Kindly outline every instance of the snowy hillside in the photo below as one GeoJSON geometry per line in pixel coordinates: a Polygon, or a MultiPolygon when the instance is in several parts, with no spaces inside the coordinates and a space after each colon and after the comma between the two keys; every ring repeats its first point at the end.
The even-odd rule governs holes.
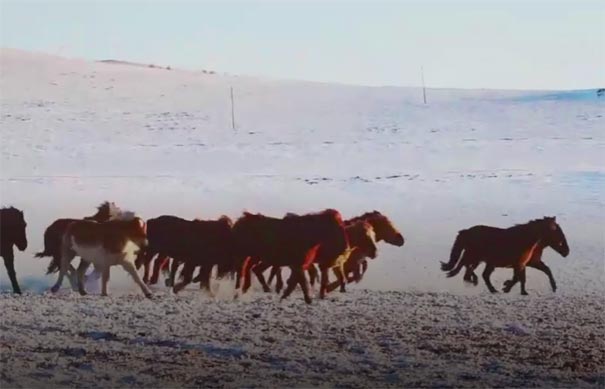
{"type": "MultiPolygon", "coordinates": [[[[159,69],[68,59],[2,48],[0,59],[1,155],[0,197],[3,205],[12,204],[25,210],[30,243],[27,252],[17,254],[17,274],[31,285],[47,285],[51,280],[40,280],[46,264],[32,258],[42,247],[43,230],[56,218],[90,215],[98,203],[109,199],[148,218],[168,213],[190,218],[214,218],[224,213],[235,218],[245,209],[275,215],[337,207],[347,218],[375,208],[390,216],[407,239],[404,248],[381,246],[378,259],[371,263],[363,288],[486,293],[484,286],[465,288],[460,278],[445,279],[437,263],[447,257],[457,230],[476,224],[508,226],[546,215],[556,215],[570,242],[571,255],[565,260],[549,249],[544,255],[559,283],[561,294],[604,289],[603,237],[605,170],[605,101],[597,98],[552,99],[553,91],[428,90],[428,105],[422,104],[421,90],[416,88],[366,87],[219,75],[193,71],[159,69]],[[231,129],[230,87],[234,88],[236,130],[231,129]]],[[[527,277],[530,293],[551,294],[545,275],[530,270],[527,277]]],[[[495,283],[507,278],[510,271],[497,270],[495,283]]],[[[7,287],[5,273],[1,272],[2,286],[7,287]]]]}

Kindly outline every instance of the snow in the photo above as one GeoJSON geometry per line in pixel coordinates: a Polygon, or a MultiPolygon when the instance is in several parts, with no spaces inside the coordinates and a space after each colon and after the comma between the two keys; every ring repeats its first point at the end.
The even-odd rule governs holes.
{"type": "MultiPolygon", "coordinates": [[[[93,361],[82,362],[94,345],[104,342],[102,352],[113,371],[118,371],[124,348],[148,349],[161,366],[177,354],[159,355],[154,348],[181,349],[162,345],[169,341],[184,346],[189,354],[205,356],[206,350],[235,355],[249,347],[247,338],[232,342],[193,341],[186,336],[210,335],[214,329],[190,316],[202,315],[212,321],[227,314],[232,334],[250,330],[241,315],[273,312],[272,321],[292,332],[305,326],[319,326],[311,348],[292,340],[298,348],[290,355],[285,338],[269,353],[269,345],[259,342],[266,354],[252,353],[249,364],[240,369],[276,366],[307,372],[328,323],[337,324],[353,306],[382,318],[390,311],[411,331],[405,342],[395,341],[407,351],[401,355],[396,347],[380,356],[389,362],[381,365],[372,355],[379,342],[394,342],[371,336],[362,327],[378,325],[369,319],[350,322],[359,338],[344,355],[350,369],[364,366],[370,375],[376,366],[389,366],[379,371],[385,386],[445,385],[454,381],[481,387],[482,381],[474,379],[478,363],[488,363],[482,373],[491,384],[519,385],[530,366],[539,375],[526,378],[556,386],[603,385],[603,355],[584,375],[599,378],[592,383],[553,380],[564,368],[554,362],[547,374],[538,363],[525,361],[514,373],[495,356],[492,362],[486,362],[479,340],[470,342],[459,329],[457,345],[470,353],[452,377],[427,376],[430,365],[445,362],[433,355],[421,363],[419,354],[431,353],[431,338],[448,329],[456,313],[443,313],[444,306],[457,302],[470,311],[475,307],[483,325],[529,353],[543,342],[553,342],[530,321],[562,315],[555,322],[571,326],[586,326],[603,339],[602,303],[605,291],[605,98],[596,98],[596,91],[427,90],[428,104],[422,104],[422,91],[416,88],[364,87],[203,73],[200,71],[154,69],[126,64],[83,61],[3,48],[0,53],[0,203],[23,208],[28,225],[29,249],[16,253],[16,271],[27,297],[15,298],[3,295],[2,357],[11,342],[33,333],[57,338],[43,347],[64,356],[63,346],[75,355],[59,358],[59,365],[77,359],[83,378],[100,367],[93,361]],[[193,288],[185,296],[166,295],[163,287],[155,289],[161,297],[157,303],[138,299],[136,286],[119,268],[112,271],[109,295],[129,295],[114,301],[93,295],[81,300],[66,288],[59,296],[38,295],[56,280],[44,276],[47,261],[32,258],[35,252],[42,251],[44,230],[55,218],[89,216],[101,201],[113,201],[147,219],[169,213],[186,218],[214,218],[224,214],[236,219],[243,210],[283,216],[287,212],[313,212],[331,206],[348,218],[376,208],[391,218],[407,239],[404,247],[381,246],[362,283],[351,287],[352,292],[302,308],[300,293],[281,304],[258,292],[234,303],[227,284],[213,300],[193,288]],[[547,277],[531,268],[528,272],[528,298],[520,298],[517,286],[509,296],[489,296],[481,280],[478,288],[464,285],[461,276],[448,280],[439,269],[439,261],[447,259],[457,231],[479,223],[505,227],[547,215],[556,216],[568,239],[572,254],[563,259],[552,250],[545,250],[544,260],[551,268],[560,289],[551,293],[547,277]],[[128,331],[151,331],[158,324],[170,335],[170,327],[186,332],[171,335],[175,339],[158,336],[150,342],[91,340],[89,337],[72,345],[64,333],[80,319],[131,309],[136,317],[114,317],[132,327],[128,331]],[[424,317],[418,322],[409,312],[425,308],[445,329],[424,317]],[[174,318],[188,323],[177,324],[157,310],[159,307],[174,305],[174,318]],[[229,91],[233,87],[235,98],[235,130],[232,129],[229,91]],[[402,381],[401,374],[419,369],[418,381],[402,381]],[[92,307],[78,317],[73,304],[92,307]],[[16,314],[22,304],[30,309],[30,317],[16,314]],[[587,322],[576,321],[571,305],[576,304],[577,313],[587,322]],[[498,372],[502,369],[511,374],[507,382],[498,372]],[[429,349],[418,351],[424,337],[429,349]],[[41,325],[41,317],[49,321],[48,328],[41,325]]],[[[116,386],[139,386],[148,381],[165,384],[154,372],[126,371],[116,386]]],[[[566,333],[562,350],[589,346],[588,353],[603,349],[602,343],[582,344],[584,338],[568,338],[565,327],[554,327],[553,334],[566,333]]],[[[20,357],[15,364],[46,357],[32,351],[35,347],[13,346],[20,357]]],[[[123,335],[113,328],[86,328],[88,320],[76,325],[87,333],[110,332],[121,338],[123,335]]],[[[495,286],[511,276],[510,270],[497,269],[492,279],[495,286]]],[[[327,371],[314,373],[317,379],[328,376],[331,351],[320,357],[327,371]]],[[[211,363],[210,371],[223,374],[218,367],[220,358],[200,361],[211,363]]],[[[2,290],[10,290],[5,271],[0,271],[2,290]]],[[[30,384],[50,374],[38,369],[30,384]]],[[[280,387],[297,381],[271,378],[280,387]]],[[[61,376],[57,372],[52,381],[61,386],[61,376]]],[[[393,322],[393,331],[405,332],[393,322]]],[[[67,381],[78,378],[68,374],[63,377],[67,381]]]]}

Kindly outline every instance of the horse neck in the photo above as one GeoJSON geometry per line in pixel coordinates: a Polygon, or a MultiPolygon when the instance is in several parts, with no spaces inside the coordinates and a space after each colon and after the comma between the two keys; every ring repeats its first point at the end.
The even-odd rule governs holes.
{"type": "Polygon", "coordinates": [[[540,226],[536,225],[527,224],[527,225],[518,226],[517,232],[518,236],[518,240],[525,246],[531,246],[537,244],[542,251],[546,245],[544,237],[544,233],[540,226]]]}

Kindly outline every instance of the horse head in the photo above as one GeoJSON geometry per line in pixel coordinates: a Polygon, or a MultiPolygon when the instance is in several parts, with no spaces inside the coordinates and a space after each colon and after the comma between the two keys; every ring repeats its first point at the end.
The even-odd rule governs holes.
{"type": "Polygon", "coordinates": [[[403,246],[405,242],[403,235],[397,230],[389,219],[384,215],[377,211],[371,212],[365,220],[369,222],[372,226],[376,235],[376,241],[381,241],[383,240],[388,243],[399,247],[403,246]]]}
{"type": "Polygon", "coordinates": [[[3,215],[2,219],[2,223],[5,227],[3,233],[8,241],[16,246],[21,251],[26,250],[28,245],[26,234],[26,225],[23,212],[16,208],[11,207],[9,208],[3,208],[2,211],[3,215]]]}
{"type": "Polygon", "coordinates": [[[545,244],[553,249],[561,255],[561,256],[566,257],[569,255],[570,251],[565,235],[559,224],[556,221],[556,217],[545,217],[543,221],[545,237],[545,244]]]}

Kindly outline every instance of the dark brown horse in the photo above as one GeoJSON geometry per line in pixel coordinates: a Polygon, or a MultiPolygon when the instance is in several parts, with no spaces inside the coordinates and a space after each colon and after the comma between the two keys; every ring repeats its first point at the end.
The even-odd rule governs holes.
{"type": "MultiPolygon", "coordinates": [[[[447,272],[448,277],[454,277],[464,266],[468,267],[465,276],[465,281],[473,281],[472,272],[481,262],[487,263],[482,275],[490,292],[497,293],[496,289],[492,285],[489,277],[496,267],[512,267],[514,271],[514,278],[505,284],[505,291],[509,291],[518,280],[521,284],[521,294],[526,296],[525,281],[525,271],[527,266],[531,266],[535,264],[540,268],[541,261],[537,261],[545,247],[549,246],[565,258],[570,252],[564,233],[553,217],[546,217],[542,219],[533,220],[525,224],[519,225],[504,229],[480,225],[459,232],[451,251],[450,262],[441,264],[442,270],[447,272]]],[[[550,269],[546,270],[540,269],[549,275],[550,269]]],[[[554,280],[550,274],[551,281],[554,286],[554,280]]]]}
{"type": "MultiPolygon", "coordinates": [[[[314,261],[319,264],[322,274],[321,295],[325,294],[327,287],[327,272],[338,258],[348,250],[348,243],[342,220],[339,211],[329,209],[315,214],[301,215],[289,215],[283,218],[273,218],[258,214],[245,213],[234,224],[233,229],[237,260],[242,266],[236,282],[237,289],[240,285],[242,274],[245,280],[242,290],[243,294],[250,287],[250,272],[253,267],[262,264],[270,266],[287,266],[292,270],[287,287],[282,295],[282,299],[287,298],[297,285],[301,285],[306,303],[311,303],[307,282],[304,272],[314,261]]],[[[260,272],[260,277],[264,282],[264,278],[260,272]]]]}
{"type": "MultiPolygon", "coordinates": [[[[378,211],[374,210],[345,221],[345,225],[352,225],[360,221],[366,222],[370,224],[374,232],[375,238],[375,242],[385,242],[399,247],[403,246],[405,241],[403,235],[396,229],[391,221],[384,215],[378,211]]],[[[344,266],[344,272],[348,282],[359,282],[367,270],[367,255],[363,255],[364,250],[357,250],[351,253],[344,266]]],[[[268,283],[271,284],[273,277],[277,277],[277,282],[276,291],[279,292],[283,283],[279,267],[273,267],[268,283]]],[[[310,266],[308,272],[311,285],[313,285],[318,278],[318,274],[317,270],[314,266],[310,266]]],[[[349,235],[351,247],[355,246],[349,235]]]]}
{"type": "Polygon", "coordinates": [[[186,220],[175,216],[166,215],[147,220],[147,233],[148,245],[144,256],[140,256],[136,262],[137,268],[151,262],[155,255],[159,255],[160,260],[165,257],[173,258],[171,278],[175,294],[191,282],[194,269],[199,266],[202,272],[201,287],[209,290],[210,275],[214,265],[218,266],[218,277],[220,278],[235,270],[233,247],[231,232],[232,221],[224,215],[216,221],[186,220]],[[182,273],[184,280],[174,286],[174,275],[179,264],[186,264],[182,273]]]}
{"type": "Polygon", "coordinates": [[[16,276],[14,265],[14,259],[13,244],[22,252],[27,248],[26,225],[23,212],[13,207],[0,209],[0,254],[3,258],[4,262],[14,293],[21,294],[21,291],[16,276]]]}
{"type": "MultiPolygon", "coordinates": [[[[47,274],[55,273],[59,270],[61,259],[61,245],[63,235],[70,224],[81,219],[58,219],[51,224],[45,231],[44,236],[44,251],[35,254],[35,258],[52,257],[47,270],[47,274]]],[[[106,201],[97,207],[97,212],[93,215],[88,217],[84,217],[83,220],[103,222],[118,218],[123,213],[114,203],[106,201]]],[[[71,267],[69,271],[74,272],[75,268],[71,267]]]]}

